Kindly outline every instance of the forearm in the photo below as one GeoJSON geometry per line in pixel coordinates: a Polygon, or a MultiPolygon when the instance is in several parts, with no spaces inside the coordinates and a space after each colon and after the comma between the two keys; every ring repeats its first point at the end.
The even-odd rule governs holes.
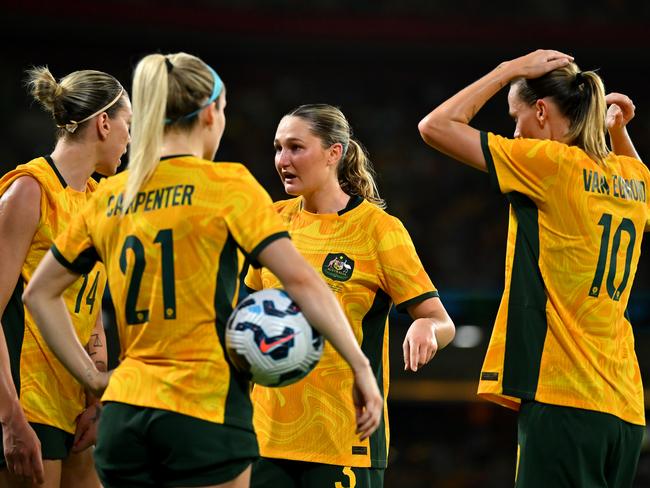
{"type": "Polygon", "coordinates": [[[94,363],[80,342],[72,323],[65,302],[61,296],[53,297],[43,293],[32,293],[23,297],[43,337],[50,348],[65,367],[83,386],[92,390],[96,388],[96,381],[97,370],[94,363]]]}
{"type": "Polygon", "coordinates": [[[0,323],[0,423],[4,425],[17,414],[22,415],[22,411],[11,373],[9,356],[5,337],[0,323]]]}
{"type": "Polygon", "coordinates": [[[434,329],[436,338],[438,345],[438,349],[442,349],[451,343],[455,336],[455,327],[453,321],[445,312],[444,317],[431,317],[432,325],[434,329]]]}
{"type": "Polygon", "coordinates": [[[627,131],[626,127],[621,127],[619,128],[613,128],[609,130],[610,141],[612,148],[612,150],[615,154],[625,156],[632,157],[640,160],[640,156],[636,150],[632,141],[627,131]]]}
{"type": "MultiPolygon", "coordinates": [[[[98,371],[103,372],[107,372],[107,352],[105,331],[103,325],[101,310],[98,316],[97,321],[86,348],[89,356],[93,361],[98,371]]],[[[86,400],[87,406],[97,403],[99,403],[100,398],[96,396],[90,391],[86,389],[86,400]]]]}
{"type": "Polygon", "coordinates": [[[489,100],[513,79],[514,75],[508,62],[504,62],[487,74],[462,90],[444,102],[433,111],[431,115],[435,118],[439,118],[453,123],[468,124],[485,104],[489,100]]]}
{"type": "Polygon", "coordinates": [[[501,65],[444,102],[430,113],[419,123],[418,128],[423,139],[429,145],[453,158],[480,170],[486,171],[486,166],[480,143],[479,132],[468,124],[488,100],[511,81],[515,77],[509,63],[502,63],[501,65]]]}
{"type": "Polygon", "coordinates": [[[93,361],[98,371],[107,372],[107,362],[108,360],[106,344],[106,338],[100,311],[95,327],[92,332],[87,347],[88,355],[93,361]]]}

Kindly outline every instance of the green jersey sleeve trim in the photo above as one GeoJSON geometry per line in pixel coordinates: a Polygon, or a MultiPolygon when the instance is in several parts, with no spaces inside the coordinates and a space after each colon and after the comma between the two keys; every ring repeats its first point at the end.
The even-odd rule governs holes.
{"type": "Polygon", "coordinates": [[[61,253],[53,243],[50,249],[57,260],[61,265],[74,272],[80,274],[85,274],[90,272],[93,268],[96,262],[100,260],[95,248],[89,248],[85,250],[72,262],[68,261],[61,253]]]}
{"type": "Polygon", "coordinates": [[[431,292],[426,292],[422,294],[399,304],[396,304],[396,309],[400,312],[406,311],[409,306],[417,304],[422,302],[427,299],[432,298],[439,298],[439,294],[438,291],[429,291],[431,292]]]}
{"type": "Polygon", "coordinates": [[[498,180],[498,176],[494,165],[494,161],[491,153],[489,148],[488,133],[482,130],[480,133],[481,146],[485,160],[492,187],[501,193],[501,191],[498,180]]]}
{"type": "Polygon", "coordinates": [[[276,240],[285,237],[290,239],[290,234],[286,231],[282,231],[271,235],[262,240],[249,254],[249,261],[250,265],[257,269],[261,267],[261,264],[257,260],[257,258],[262,251],[271,243],[276,240]]]}

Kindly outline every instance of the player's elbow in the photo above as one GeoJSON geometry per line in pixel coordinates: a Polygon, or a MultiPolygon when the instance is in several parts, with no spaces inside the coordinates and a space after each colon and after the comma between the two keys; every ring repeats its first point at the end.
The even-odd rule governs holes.
{"type": "Polygon", "coordinates": [[[23,292],[22,296],[22,300],[24,304],[27,308],[31,310],[35,305],[38,301],[39,290],[37,285],[35,287],[31,281],[23,292]]]}
{"type": "Polygon", "coordinates": [[[443,118],[434,110],[419,122],[418,127],[419,132],[423,140],[429,145],[437,149],[441,140],[443,140],[445,132],[444,129],[446,124],[443,118]]]}

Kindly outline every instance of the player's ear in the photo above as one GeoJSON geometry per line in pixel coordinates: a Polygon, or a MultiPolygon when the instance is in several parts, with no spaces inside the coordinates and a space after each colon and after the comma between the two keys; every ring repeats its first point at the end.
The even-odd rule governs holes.
{"type": "Polygon", "coordinates": [[[106,112],[103,112],[96,117],[95,127],[96,127],[98,137],[101,141],[105,141],[107,139],[111,129],[110,118],[106,112]]]}
{"type": "Polygon", "coordinates": [[[340,143],[335,143],[330,146],[328,153],[328,166],[337,164],[341,157],[343,149],[343,145],[340,143]]]}
{"type": "Polygon", "coordinates": [[[536,118],[541,128],[545,126],[548,116],[548,106],[545,100],[539,99],[535,102],[536,118]]]}
{"type": "Polygon", "coordinates": [[[200,119],[203,124],[208,127],[212,126],[216,118],[216,110],[217,110],[215,101],[202,110],[200,113],[200,119]]]}

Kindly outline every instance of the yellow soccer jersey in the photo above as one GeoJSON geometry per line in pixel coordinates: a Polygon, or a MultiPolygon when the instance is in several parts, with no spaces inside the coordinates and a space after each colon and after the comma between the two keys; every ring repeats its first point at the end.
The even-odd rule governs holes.
{"type": "Polygon", "coordinates": [[[77,272],[84,272],[97,260],[104,261],[115,308],[121,347],[121,362],[114,372],[102,400],[173,411],[204,420],[252,429],[249,383],[229,367],[224,348],[225,325],[237,299],[240,272],[243,264],[238,247],[252,260],[273,240],[288,235],[267,194],[243,165],[232,163],[215,163],[190,156],[173,156],[162,160],[150,180],[144,185],[128,209],[121,204],[128,171],[103,181],[85,210],[55,242],[54,254],[62,264],[77,272]]]}
{"type": "MultiPolygon", "coordinates": [[[[41,188],[40,220],[21,271],[20,279],[2,317],[2,322],[9,349],[13,379],[28,421],[52,426],[73,434],[76,427],[76,417],[85,409],[85,395],[82,387],[68,372],[49,349],[21,299],[22,292],[42,258],[51,246],[54,239],[66,228],[72,217],[82,209],[97,185],[93,179],[89,180],[85,192],[80,192],[68,187],[49,157],[41,157],[19,166],[0,179],[0,196],[19,177],[30,176],[38,182],[41,188]]],[[[63,297],[70,312],[75,329],[82,344],[87,345],[101,309],[101,302],[106,280],[103,264],[99,263],[92,267],[64,293],[63,297]]]]}
{"type": "Polygon", "coordinates": [[[645,424],[642,382],[634,348],[633,332],[626,309],[640,254],[641,239],[650,221],[647,193],[650,172],[639,160],[610,154],[603,165],[596,164],[579,148],[548,140],[509,139],[482,132],[481,139],[486,162],[493,182],[511,203],[505,278],[505,289],[481,374],[479,394],[499,403],[517,409],[521,399],[610,413],[628,422],[641,425],[645,424]]]}
{"type": "MultiPolygon", "coordinates": [[[[318,365],[306,378],[295,384],[280,388],[266,388],[255,385],[252,396],[255,405],[254,422],[262,456],[357,467],[386,467],[389,432],[386,404],[389,382],[387,315],[393,301],[401,309],[438,294],[423,268],[409,235],[401,222],[369,202],[356,197],[338,214],[314,214],[301,209],[301,197],[274,204],[289,228],[293,242],[301,253],[329,285],[342,307],[364,352],[369,359],[384,397],[384,413],[381,425],[371,437],[361,443],[355,432],[355,413],[351,398],[353,375],[348,365],[329,343],[325,344],[323,355],[318,365]]],[[[246,279],[247,287],[254,289],[282,287],[279,281],[267,268],[250,271],[246,279]]]]}

